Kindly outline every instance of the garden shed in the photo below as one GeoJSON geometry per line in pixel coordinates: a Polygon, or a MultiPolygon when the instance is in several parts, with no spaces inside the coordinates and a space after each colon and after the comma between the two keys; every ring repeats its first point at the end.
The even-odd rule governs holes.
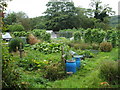
{"type": "Polygon", "coordinates": [[[2,34],[2,39],[8,41],[10,41],[11,37],[12,38],[9,32],[4,33],[6,34],[2,34]]]}
{"type": "Polygon", "coordinates": [[[54,30],[48,30],[45,32],[50,33],[52,39],[53,38],[57,38],[57,34],[54,34],[56,33],[52,31],[54,30]]]}

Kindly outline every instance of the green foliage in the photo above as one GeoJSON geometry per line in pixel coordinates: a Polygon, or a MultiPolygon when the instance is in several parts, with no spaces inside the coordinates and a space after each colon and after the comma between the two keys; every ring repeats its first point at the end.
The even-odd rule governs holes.
{"type": "Polygon", "coordinates": [[[75,32],[74,35],[74,40],[76,41],[80,41],[81,39],[81,34],[78,30],[78,32],[75,32]]]}
{"type": "Polygon", "coordinates": [[[24,29],[25,28],[21,25],[19,24],[15,24],[13,25],[9,25],[8,30],[13,31],[11,32],[19,31],[23,31],[24,29]]]}
{"type": "Polygon", "coordinates": [[[65,76],[65,72],[62,64],[60,63],[53,63],[51,64],[46,67],[46,68],[45,72],[44,77],[52,81],[54,81],[58,79],[63,79],[65,76]]]}
{"type": "Polygon", "coordinates": [[[22,32],[13,32],[13,35],[16,37],[21,37],[24,36],[22,37],[28,36],[30,32],[20,31],[22,32]]]}
{"type": "Polygon", "coordinates": [[[86,30],[84,36],[85,43],[86,42],[90,42],[91,43],[96,42],[97,43],[101,43],[105,37],[106,33],[105,31],[98,29],[90,29],[90,28],[86,30]]]}
{"type": "Polygon", "coordinates": [[[104,20],[104,18],[108,17],[110,14],[113,15],[116,13],[113,11],[112,12],[112,8],[107,5],[102,6],[101,4],[102,2],[98,0],[92,0],[91,2],[91,6],[94,7],[96,7],[91,11],[94,13],[94,18],[99,19],[103,22],[104,20]],[[95,12],[93,12],[93,11],[94,11],[95,12]]]}
{"type": "Polygon", "coordinates": [[[59,32],[59,36],[61,37],[70,38],[73,36],[73,32],[69,31],[65,31],[63,32],[59,32]]]}
{"type": "Polygon", "coordinates": [[[43,36],[43,40],[46,41],[50,42],[51,35],[49,33],[45,33],[43,36]]]}
{"type": "Polygon", "coordinates": [[[67,45],[72,42],[68,39],[64,37],[60,37],[58,38],[52,39],[52,42],[57,43],[63,43],[67,45]]]}
{"type": "Polygon", "coordinates": [[[120,80],[120,75],[119,77],[120,73],[118,69],[119,67],[120,69],[120,66],[118,64],[119,61],[114,61],[106,60],[101,62],[100,71],[100,75],[107,80],[110,84],[114,84],[117,85],[118,83],[119,78],[120,80]]]}
{"type": "Polygon", "coordinates": [[[24,68],[26,70],[31,71],[40,69],[44,69],[46,65],[47,66],[48,65],[48,61],[44,60],[45,61],[41,60],[38,60],[25,58],[24,59],[19,61],[19,66],[24,68]]]}
{"type": "Polygon", "coordinates": [[[44,54],[56,53],[61,51],[61,45],[63,44],[59,43],[39,43],[32,46],[32,48],[36,50],[39,50],[41,52],[46,53],[44,54]]]}
{"type": "Polygon", "coordinates": [[[77,15],[77,11],[74,5],[74,3],[70,2],[49,2],[45,5],[47,6],[47,10],[45,12],[46,16],[45,16],[47,21],[46,23],[47,29],[51,30],[51,29],[56,31],[64,29],[71,29],[75,27],[76,28],[78,27],[77,24],[78,26],[77,22],[78,20],[76,16],[77,15]],[[77,20],[74,20],[75,19],[77,20]]]}
{"type": "Polygon", "coordinates": [[[2,87],[5,88],[17,88],[15,89],[21,88],[21,85],[19,81],[20,81],[21,77],[21,72],[17,65],[16,66],[16,61],[14,60],[13,59],[11,54],[9,54],[7,45],[6,48],[4,45],[2,48],[2,87]]]}
{"type": "Polygon", "coordinates": [[[119,23],[118,25],[118,21],[120,20],[120,15],[113,15],[115,16],[110,16],[109,25],[113,27],[113,28],[118,27],[119,23]]]}
{"type": "Polygon", "coordinates": [[[86,58],[93,58],[94,56],[94,54],[89,50],[83,50],[85,51],[80,51],[76,52],[79,54],[77,55],[82,55],[86,58]]]}
{"type": "Polygon", "coordinates": [[[110,27],[108,23],[101,22],[97,21],[99,22],[96,22],[94,26],[95,28],[99,28],[105,30],[111,29],[110,28],[110,27]]]}
{"type": "Polygon", "coordinates": [[[94,50],[98,50],[99,48],[99,44],[95,43],[92,43],[92,49],[94,50]]]}
{"type": "Polygon", "coordinates": [[[115,47],[117,43],[118,39],[118,32],[114,30],[107,30],[106,40],[112,43],[112,46],[115,47]]]}
{"type": "Polygon", "coordinates": [[[14,12],[13,13],[7,14],[7,16],[3,19],[4,23],[4,24],[8,25],[12,25],[12,24],[16,23],[16,20],[17,22],[16,16],[14,12]]]}
{"type": "Polygon", "coordinates": [[[31,27],[30,22],[30,18],[28,18],[27,14],[21,11],[16,13],[15,13],[17,20],[16,24],[17,23],[20,23],[25,29],[26,30],[30,30],[31,27]]]}
{"type": "Polygon", "coordinates": [[[104,42],[100,43],[100,50],[104,52],[110,52],[112,49],[112,44],[109,42],[104,42]]]}
{"type": "Polygon", "coordinates": [[[34,29],[32,32],[34,35],[40,39],[47,41],[50,41],[51,35],[48,33],[46,33],[46,30],[34,29]]]}
{"type": "Polygon", "coordinates": [[[45,22],[46,24],[46,20],[44,16],[38,16],[40,17],[31,18],[30,21],[30,25],[32,30],[35,29],[46,29],[45,22]]]}
{"type": "Polygon", "coordinates": [[[80,50],[91,49],[92,48],[90,44],[88,43],[78,43],[72,42],[68,45],[71,47],[74,47],[76,49],[82,49],[80,50]]]}
{"type": "Polygon", "coordinates": [[[21,49],[23,49],[24,44],[22,39],[17,37],[17,38],[10,39],[12,40],[9,42],[9,51],[12,52],[12,51],[16,52],[18,49],[19,51],[21,46],[21,49]],[[20,42],[22,45],[20,46],[20,42]]]}

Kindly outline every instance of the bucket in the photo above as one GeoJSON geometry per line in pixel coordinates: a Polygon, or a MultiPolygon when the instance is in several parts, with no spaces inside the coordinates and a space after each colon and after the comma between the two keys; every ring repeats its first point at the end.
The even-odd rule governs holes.
{"type": "Polygon", "coordinates": [[[76,65],[77,69],[80,69],[81,63],[81,58],[84,56],[80,55],[77,55],[72,58],[76,60],[76,65]]]}
{"type": "Polygon", "coordinates": [[[66,72],[71,72],[75,73],[76,71],[76,63],[73,59],[72,61],[67,61],[66,64],[66,72]]]}

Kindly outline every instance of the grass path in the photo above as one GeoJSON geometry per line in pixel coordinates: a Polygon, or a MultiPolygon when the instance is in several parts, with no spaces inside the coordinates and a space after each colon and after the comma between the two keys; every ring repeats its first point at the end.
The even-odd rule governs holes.
{"type": "Polygon", "coordinates": [[[58,80],[54,82],[50,82],[49,84],[53,87],[51,88],[98,88],[100,87],[100,83],[103,82],[105,82],[105,80],[100,78],[99,73],[99,67],[101,63],[102,65],[102,60],[117,60],[118,56],[118,49],[114,49],[110,52],[100,52],[97,56],[96,54],[95,58],[88,59],[88,58],[85,59],[84,64],[86,63],[86,65],[84,67],[77,71],[77,73],[63,80],[58,80]]]}

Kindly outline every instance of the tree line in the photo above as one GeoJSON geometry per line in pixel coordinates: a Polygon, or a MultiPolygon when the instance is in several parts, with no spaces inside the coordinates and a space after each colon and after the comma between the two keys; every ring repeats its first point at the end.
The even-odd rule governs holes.
{"type": "Polygon", "coordinates": [[[92,7],[87,9],[86,8],[76,7],[75,6],[73,2],[68,2],[65,0],[61,2],[58,2],[57,0],[55,1],[49,2],[46,4],[47,8],[47,10],[43,13],[45,14],[44,16],[40,16],[32,18],[30,18],[25,14],[27,13],[21,12],[17,12],[19,13],[14,12],[7,14],[6,15],[3,20],[4,24],[4,31],[6,31],[10,28],[7,28],[11,25],[14,25],[19,24],[23,26],[25,31],[26,30],[41,29],[52,30],[57,31],[65,29],[71,29],[76,28],[74,29],[85,28],[83,29],[92,28],[101,28],[105,30],[110,29],[109,23],[110,15],[114,15],[115,13],[109,5],[102,5],[102,2],[99,0],[91,0],[90,6],[92,7]]]}

